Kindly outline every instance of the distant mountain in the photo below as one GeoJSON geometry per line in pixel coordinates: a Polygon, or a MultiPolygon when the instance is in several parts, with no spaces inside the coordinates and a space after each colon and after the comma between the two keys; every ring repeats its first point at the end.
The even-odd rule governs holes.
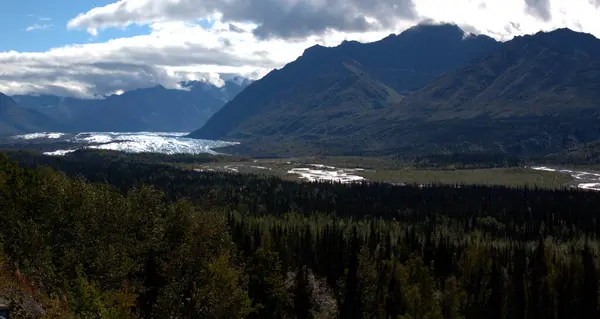
{"type": "Polygon", "coordinates": [[[600,139],[600,40],[591,35],[563,29],[515,38],[505,43],[496,43],[486,37],[464,37],[455,26],[441,25],[414,28],[371,44],[346,43],[336,48],[312,48],[296,61],[256,82],[212,117],[201,130],[191,133],[192,137],[242,141],[251,151],[275,149],[276,155],[314,153],[347,154],[430,153],[491,151],[515,154],[547,154],[582,143],[600,139]],[[343,59],[354,60],[364,76],[393,90],[391,94],[378,96],[355,82],[354,88],[370,101],[362,114],[354,111],[363,100],[347,96],[344,90],[331,91],[332,82],[345,83],[338,78],[324,86],[318,81],[343,59]],[[324,105],[328,108],[335,108],[338,113],[315,129],[314,118],[322,109],[322,101],[335,101],[324,105]],[[359,61],[353,52],[379,52],[371,47],[385,47],[380,43],[388,43],[388,49],[377,54],[378,59],[359,61]],[[387,104],[397,93],[409,91],[400,101],[387,104]],[[303,88],[298,95],[305,97],[299,101],[291,99],[299,88],[303,88]],[[408,56],[402,68],[397,58],[408,56]],[[393,65],[394,71],[384,72],[386,65],[393,65]],[[344,106],[335,100],[348,97],[344,106]],[[289,126],[298,128],[292,132],[281,129],[289,126]],[[435,70],[445,70],[444,74],[434,74],[435,70]],[[415,83],[413,89],[406,83],[415,83]]]}
{"type": "Polygon", "coordinates": [[[50,130],[54,130],[58,127],[57,123],[48,117],[35,110],[25,108],[20,106],[10,97],[0,93],[0,135],[6,135],[50,130]]]}
{"type": "Polygon", "coordinates": [[[20,105],[26,108],[33,109],[42,113],[62,124],[66,124],[87,112],[93,105],[94,100],[87,100],[49,95],[16,95],[11,97],[20,105]]]}
{"type": "Polygon", "coordinates": [[[256,139],[283,140],[292,139],[317,140],[347,134],[346,123],[359,122],[367,113],[377,112],[400,100],[402,96],[420,88],[445,72],[453,70],[474,58],[485,55],[499,47],[500,43],[486,36],[468,36],[456,25],[419,25],[396,35],[392,35],[373,43],[344,42],[337,47],[329,48],[316,45],[307,49],[300,58],[279,70],[275,70],[254,83],[228,103],[201,128],[189,135],[196,138],[245,140],[256,139]]]}
{"type": "Polygon", "coordinates": [[[14,96],[15,100],[25,107],[33,109],[45,114],[63,125],[64,130],[76,131],[170,131],[189,132],[201,125],[214,113],[252,82],[244,77],[234,77],[224,82],[224,86],[220,87],[204,82],[196,81],[182,83],[186,90],[167,89],[161,86],[141,89],[126,92],[120,95],[113,95],[103,99],[90,100],[84,99],[66,98],[44,95],[39,96],[29,95],[14,96]]]}

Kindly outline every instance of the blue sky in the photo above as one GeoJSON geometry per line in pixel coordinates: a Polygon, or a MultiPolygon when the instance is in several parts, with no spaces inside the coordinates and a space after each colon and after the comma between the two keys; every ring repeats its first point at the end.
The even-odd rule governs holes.
{"type": "Polygon", "coordinates": [[[149,27],[133,25],[128,27],[124,30],[119,28],[103,30],[95,38],[84,30],[68,30],[66,26],[68,21],[80,13],[84,13],[95,7],[106,5],[114,1],[108,0],[7,0],[0,12],[0,29],[2,33],[0,44],[0,52],[12,50],[20,52],[42,52],[54,47],[58,47],[71,44],[81,44],[93,42],[104,42],[112,38],[127,37],[149,33],[149,27]],[[47,26],[43,29],[25,31],[33,25],[47,26]]]}

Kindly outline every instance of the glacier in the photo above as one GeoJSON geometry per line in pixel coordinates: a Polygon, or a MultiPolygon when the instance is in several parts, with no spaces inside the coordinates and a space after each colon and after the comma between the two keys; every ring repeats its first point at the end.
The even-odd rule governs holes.
{"type": "Polygon", "coordinates": [[[188,133],[174,132],[90,132],[73,133],[45,132],[43,133],[37,133],[17,135],[11,138],[28,142],[65,142],[73,144],[73,148],[65,149],[59,149],[45,152],[46,155],[61,156],[81,148],[111,150],[135,153],[149,152],[167,154],[198,154],[202,153],[215,154],[220,154],[214,149],[240,144],[236,142],[194,139],[185,137],[188,133]]]}

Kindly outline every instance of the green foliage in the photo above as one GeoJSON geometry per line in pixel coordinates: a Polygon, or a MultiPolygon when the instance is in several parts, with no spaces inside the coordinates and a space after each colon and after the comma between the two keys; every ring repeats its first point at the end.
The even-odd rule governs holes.
{"type": "Polygon", "coordinates": [[[103,318],[141,317],[262,318],[598,318],[600,281],[596,217],[600,194],[581,191],[473,186],[400,187],[382,184],[361,184],[351,185],[287,182],[276,178],[220,173],[193,173],[165,165],[120,161],[78,161],[74,158],[50,159],[49,163],[79,178],[69,178],[48,168],[24,169],[0,156],[0,219],[5,265],[17,268],[28,279],[19,286],[30,295],[50,295],[42,302],[56,313],[75,314],[82,317],[103,318]],[[109,182],[112,186],[85,182],[80,176],[99,182],[109,182]]]}
{"type": "MultiPolygon", "coordinates": [[[[598,252],[589,245],[582,245],[581,238],[574,237],[565,241],[548,237],[544,240],[509,239],[456,224],[449,220],[440,220],[434,224],[428,221],[413,221],[409,224],[396,221],[364,220],[349,220],[323,216],[319,218],[292,215],[276,218],[267,216],[253,217],[231,214],[235,242],[242,247],[257,237],[270,238],[268,246],[281,256],[290,256],[281,263],[284,268],[297,269],[292,275],[294,284],[292,289],[297,306],[294,314],[303,318],[314,318],[306,309],[315,309],[317,290],[312,282],[322,280],[332,293],[332,297],[340,307],[339,314],[342,318],[506,318],[520,317],[569,318],[572,313],[582,314],[576,317],[594,318],[597,312],[598,268],[596,264],[598,252]],[[587,273],[581,260],[587,260],[587,273]]],[[[249,249],[249,254],[264,254],[264,248],[259,245],[249,249]]]]}
{"type": "Polygon", "coordinates": [[[292,308],[292,295],[287,289],[281,263],[276,253],[260,248],[249,258],[246,267],[246,271],[249,276],[249,281],[248,286],[249,296],[253,301],[254,312],[250,318],[287,318],[292,308]]]}
{"type": "Polygon", "coordinates": [[[7,256],[26,276],[36,279],[32,282],[50,293],[64,295],[71,310],[85,318],[123,318],[136,306],[141,314],[160,313],[166,316],[194,316],[198,314],[205,317],[243,317],[249,310],[249,300],[243,285],[243,274],[234,259],[228,257],[232,252],[225,219],[211,212],[199,212],[186,202],[166,203],[161,193],[146,186],[137,187],[124,196],[104,185],[92,185],[80,179],[71,179],[47,169],[32,170],[19,168],[2,156],[0,162],[0,219],[4,249],[7,256]]]}

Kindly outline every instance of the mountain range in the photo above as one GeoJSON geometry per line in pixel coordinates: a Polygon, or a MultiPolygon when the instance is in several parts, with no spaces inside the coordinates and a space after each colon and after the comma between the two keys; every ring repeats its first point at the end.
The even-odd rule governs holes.
{"type": "Polygon", "coordinates": [[[236,152],[262,156],[339,155],[425,154],[488,152],[538,156],[577,148],[586,143],[600,140],[600,40],[589,34],[563,29],[516,37],[506,42],[499,42],[487,36],[467,34],[459,26],[448,24],[433,25],[423,24],[372,43],[346,41],[335,47],[312,46],[294,61],[254,82],[239,77],[227,80],[222,88],[202,82],[182,83],[186,90],[172,90],[159,86],[131,91],[97,100],[87,100],[49,96],[1,96],[0,133],[42,131],[168,131],[191,132],[188,137],[215,140],[239,141],[236,152]]]}
{"type": "Polygon", "coordinates": [[[39,115],[44,115],[45,121],[37,122],[36,126],[21,124],[17,118],[10,121],[14,124],[12,130],[0,128],[0,133],[9,134],[20,132],[59,130],[63,132],[99,131],[125,132],[142,131],[189,132],[205,123],[208,118],[253,81],[240,77],[235,77],[225,81],[224,85],[220,87],[205,82],[197,81],[181,83],[185,90],[173,89],[167,89],[162,86],[158,86],[125,92],[120,95],[112,95],[102,99],[81,99],[48,95],[17,95],[12,97],[11,105],[18,105],[25,109],[21,111],[39,115]]]}
{"type": "Polygon", "coordinates": [[[191,133],[190,137],[241,141],[245,152],[276,155],[331,154],[341,155],[408,153],[420,153],[491,151],[522,155],[550,153],[600,138],[600,40],[591,35],[564,29],[524,36],[502,43],[485,36],[468,35],[456,25],[418,25],[398,35],[392,35],[374,43],[345,42],[334,48],[316,46],[308,49],[295,61],[255,82],[214,114],[204,126],[191,133]]]}

